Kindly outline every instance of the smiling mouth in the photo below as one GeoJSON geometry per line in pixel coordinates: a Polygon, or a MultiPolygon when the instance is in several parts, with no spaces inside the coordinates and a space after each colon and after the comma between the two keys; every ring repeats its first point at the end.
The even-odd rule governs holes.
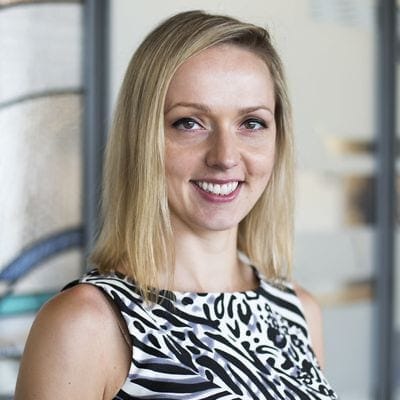
{"type": "Polygon", "coordinates": [[[233,181],[226,183],[222,184],[212,183],[204,181],[193,181],[194,184],[206,192],[216,195],[223,196],[227,196],[234,192],[236,190],[240,183],[239,181],[233,181]]]}

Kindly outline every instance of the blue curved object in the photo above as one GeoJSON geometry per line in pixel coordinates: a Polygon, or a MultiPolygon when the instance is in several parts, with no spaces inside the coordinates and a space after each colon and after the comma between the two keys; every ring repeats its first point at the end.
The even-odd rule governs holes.
{"type": "Polygon", "coordinates": [[[57,254],[75,247],[82,247],[84,243],[83,227],[79,227],[63,231],[46,238],[26,249],[3,269],[0,272],[0,281],[14,282],[39,265],[48,258],[57,254]]]}

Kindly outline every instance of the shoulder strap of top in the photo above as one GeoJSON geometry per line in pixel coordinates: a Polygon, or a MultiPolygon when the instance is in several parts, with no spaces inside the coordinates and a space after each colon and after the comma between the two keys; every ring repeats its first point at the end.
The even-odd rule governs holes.
{"type": "Polygon", "coordinates": [[[294,289],[293,285],[288,282],[281,282],[278,284],[274,284],[262,279],[262,295],[267,298],[272,309],[287,320],[296,325],[302,330],[305,336],[309,339],[309,333],[303,306],[294,289]]]}
{"type": "Polygon", "coordinates": [[[97,269],[93,269],[85,274],[83,277],[68,284],[61,290],[66,290],[79,284],[89,284],[98,288],[105,296],[116,314],[119,327],[123,335],[129,346],[132,346],[132,339],[129,334],[129,327],[130,315],[134,305],[143,303],[143,300],[137,292],[134,284],[130,282],[120,274],[112,273],[108,275],[102,275],[97,269]]]}

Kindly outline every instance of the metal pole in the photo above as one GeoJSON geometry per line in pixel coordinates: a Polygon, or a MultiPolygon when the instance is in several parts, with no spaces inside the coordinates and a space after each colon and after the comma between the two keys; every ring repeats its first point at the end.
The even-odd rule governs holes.
{"type": "Polygon", "coordinates": [[[83,217],[84,221],[85,255],[89,253],[92,248],[99,225],[99,203],[101,188],[103,157],[103,153],[106,141],[107,133],[108,99],[108,73],[109,11],[109,0],[84,0],[84,50],[83,54],[84,66],[83,77],[84,93],[84,184],[83,217]]]}
{"type": "Polygon", "coordinates": [[[376,271],[377,282],[376,289],[377,312],[375,317],[378,350],[376,364],[376,400],[393,400],[394,396],[394,281],[394,250],[395,216],[395,126],[396,79],[395,66],[396,0],[380,0],[378,11],[378,32],[377,55],[378,74],[377,85],[377,191],[376,195],[377,203],[376,271]]]}

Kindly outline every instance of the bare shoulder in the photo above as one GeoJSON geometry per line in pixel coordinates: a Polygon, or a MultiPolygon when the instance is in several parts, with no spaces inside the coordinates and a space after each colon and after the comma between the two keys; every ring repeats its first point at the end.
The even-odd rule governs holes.
{"type": "Polygon", "coordinates": [[[32,326],[26,345],[20,369],[16,391],[15,400],[24,399],[28,400],[37,398],[44,399],[56,398],[60,399],[75,398],[100,399],[111,398],[127,371],[127,350],[118,327],[115,314],[104,295],[94,286],[85,284],[76,286],[61,293],[48,302],[40,311],[32,326]],[[110,392],[109,396],[104,394],[110,392]]]}
{"type": "Polygon", "coordinates": [[[323,321],[321,308],[319,304],[313,295],[298,284],[294,283],[294,289],[298,297],[302,304],[311,339],[312,346],[321,367],[324,366],[323,321]]]}
{"type": "Polygon", "coordinates": [[[313,295],[308,291],[299,285],[294,282],[294,289],[297,295],[301,302],[303,307],[306,314],[306,318],[311,320],[320,319],[322,314],[321,312],[321,308],[319,304],[313,295]]]}

